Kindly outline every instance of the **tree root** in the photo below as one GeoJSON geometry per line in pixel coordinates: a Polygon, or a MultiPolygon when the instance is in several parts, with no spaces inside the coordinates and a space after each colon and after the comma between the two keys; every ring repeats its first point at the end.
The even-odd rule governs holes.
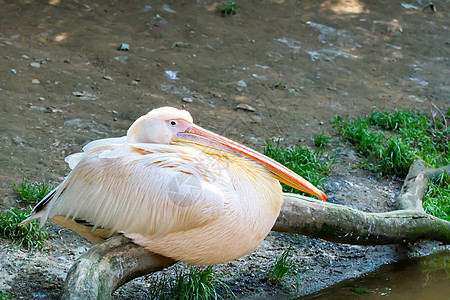
{"type": "MultiPolygon", "coordinates": [[[[447,244],[450,244],[450,222],[432,216],[425,213],[422,207],[422,199],[428,187],[428,180],[440,175],[445,171],[450,173],[450,166],[434,169],[424,167],[423,161],[418,160],[412,164],[404,183],[398,199],[398,210],[384,213],[366,213],[340,205],[320,201],[308,197],[285,193],[283,203],[280,214],[272,230],[277,231],[294,233],[324,239],[333,242],[364,245],[390,244],[415,241],[421,239],[437,240],[447,244]]],[[[120,286],[137,277],[161,270],[175,263],[174,260],[147,251],[119,234],[94,246],[77,260],[70,270],[66,279],[62,299],[108,299],[113,292],[120,286]]]]}

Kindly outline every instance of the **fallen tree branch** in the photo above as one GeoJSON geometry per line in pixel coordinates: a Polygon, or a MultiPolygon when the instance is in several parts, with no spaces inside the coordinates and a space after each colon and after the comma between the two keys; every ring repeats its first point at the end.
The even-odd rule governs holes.
{"type": "Polygon", "coordinates": [[[424,196],[428,188],[428,180],[433,180],[440,175],[445,172],[450,173],[450,166],[446,166],[439,168],[426,168],[424,161],[420,160],[415,160],[411,166],[405,180],[398,198],[398,210],[413,210],[424,213],[422,202],[424,196]]]}
{"type": "Polygon", "coordinates": [[[149,252],[143,248],[133,243],[128,239],[122,235],[117,235],[94,246],[80,257],[74,264],[69,271],[63,289],[63,294],[61,299],[73,300],[100,299],[109,299],[111,294],[119,287],[132,279],[157,271],[161,270],[175,263],[172,259],[155,254],[149,252]]]}
{"type": "Polygon", "coordinates": [[[339,243],[366,245],[389,244],[415,241],[421,239],[427,239],[450,243],[450,222],[435,217],[425,213],[422,207],[422,199],[428,187],[428,178],[433,179],[445,171],[450,172],[450,166],[434,169],[424,167],[423,161],[418,160],[413,163],[406,178],[398,198],[398,204],[399,210],[382,213],[369,213],[356,210],[345,206],[324,202],[307,197],[293,194],[285,194],[284,201],[281,211],[273,230],[277,231],[295,233],[339,243]]]}
{"type": "MultiPolygon", "coordinates": [[[[419,239],[427,239],[450,243],[450,222],[432,216],[425,213],[422,207],[422,200],[428,186],[428,180],[440,175],[445,171],[450,172],[450,165],[437,169],[425,168],[423,161],[416,161],[412,165],[406,178],[398,199],[399,210],[382,213],[367,213],[344,206],[320,201],[308,197],[286,193],[280,214],[273,228],[274,231],[295,233],[323,239],[334,242],[364,245],[387,244],[415,241],[419,239]]],[[[172,259],[148,252],[120,234],[94,246],[77,260],[70,270],[65,283],[62,299],[107,299],[119,287],[125,283],[137,277],[163,269],[175,263],[172,259]]]]}
{"type": "Polygon", "coordinates": [[[415,241],[421,239],[437,240],[446,243],[450,243],[450,222],[413,210],[406,210],[383,213],[367,213],[339,205],[322,203],[316,200],[301,196],[287,194],[281,212],[273,229],[275,231],[294,233],[327,240],[334,242],[351,244],[368,245],[390,244],[415,241]]]}

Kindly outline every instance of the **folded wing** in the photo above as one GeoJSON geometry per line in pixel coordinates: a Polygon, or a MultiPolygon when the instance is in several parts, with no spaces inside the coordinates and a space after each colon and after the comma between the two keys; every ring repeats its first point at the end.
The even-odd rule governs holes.
{"type": "Polygon", "coordinates": [[[47,219],[62,216],[69,220],[82,220],[92,225],[92,230],[99,228],[109,229],[111,234],[115,232],[135,233],[157,237],[173,232],[199,227],[215,220],[222,214],[224,206],[224,191],[230,191],[227,175],[219,168],[211,166],[211,159],[206,154],[193,149],[168,145],[146,144],[130,145],[119,139],[102,140],[91,143],[84,148],[85,152],[69,157],[68,162],[72,164],[73,170],[60,186],[59,186],[35,208],[35,214],[27,220],[40,219],[42,225],[47,219]]]}

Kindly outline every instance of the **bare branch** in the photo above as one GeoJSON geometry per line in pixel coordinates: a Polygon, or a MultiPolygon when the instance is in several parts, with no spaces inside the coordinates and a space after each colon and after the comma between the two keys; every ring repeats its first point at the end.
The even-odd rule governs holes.
{"type": "Polygon", "coordinates": [[[368,245],[401,243],[421,239],[428,239],[441,241],[445,243],[450,243],[450,222],[422,213],[412,210],[395,211],[384,213],[366,213],[340,205],[322,202],[317,200],[302,196],[290,194],[286,194],[281,212],[273,229],[275,231],[295,233],[312,237],[319,238],[334,242],[351,244],[368,245]]]}
{"type": "Polygon", "coordinates": [[[335,242],[364,245],[387,244],[415,241],[419,239],[437,240],[446,243],[450,243],[450,222],[432,216],[425,213],[422,207],[422,199],[428,187],[428,178],[434,178],[445,171],[450,172],[450,166],[434,169],[425,167],[423,161],[415,161],[412,165],[406,178],[398,199],[399,210],[385,213],[367,213],[336,204],[327,203],[307,197],[291,194],[285,194],[282,208],[273,230],[277,231],[295,233],[323,239],[335,242]]]}

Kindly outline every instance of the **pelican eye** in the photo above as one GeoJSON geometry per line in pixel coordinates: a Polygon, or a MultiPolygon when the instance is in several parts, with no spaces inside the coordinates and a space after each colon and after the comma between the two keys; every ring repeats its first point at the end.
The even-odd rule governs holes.
{"type": "Polygon", "coordinates": [[[176,126],[177,125],[177,121],[173,120],[171,120],[170,123],[171,126],[176,126]]]}

